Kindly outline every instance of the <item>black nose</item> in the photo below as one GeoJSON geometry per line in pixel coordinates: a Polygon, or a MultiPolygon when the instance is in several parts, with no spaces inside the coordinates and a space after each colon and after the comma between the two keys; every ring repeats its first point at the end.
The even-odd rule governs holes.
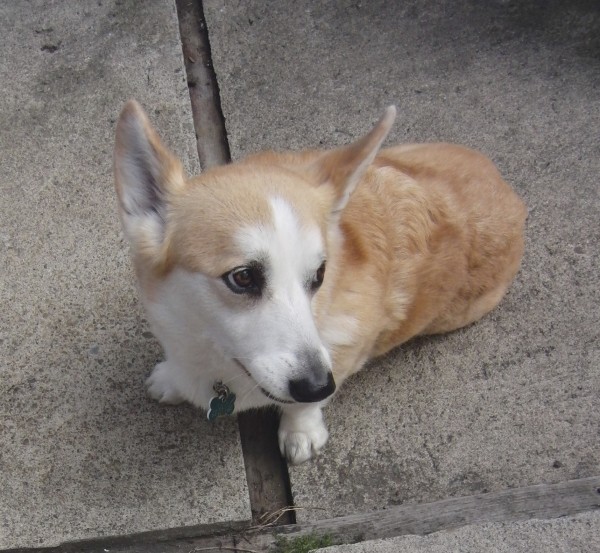
{"type": "Polygon", "coordinates": [[[298,402],[307,403],[320,401],[332,395],[336,388],[335,382],[331,372],[327,372],[325,379],[317,379],[312,376],[295,380],[289,381],[289,392],[293,399],[298,402]]]}

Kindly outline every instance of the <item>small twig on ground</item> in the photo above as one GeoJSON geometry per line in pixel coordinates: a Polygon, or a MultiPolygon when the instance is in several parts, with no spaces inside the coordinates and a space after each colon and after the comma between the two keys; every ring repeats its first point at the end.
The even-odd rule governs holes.
{"type": "Polygon", "coordinates": [[[255,550],[247,549],[234,546],[221,546],[217,547],[213,546],[214,547],[196,548],[192,549],[187,553],[196,553],[206,551],[232,551],[238,553],[261,553],[255,550]]]}
{"type": "Polygon", "coordinates": [[[287,512],[296,511],[296,507],[284,507],[272,512],[264,513],[259,519],[257,525],[250,528],[250,530],[260,530],[269,527],[273,525],[287,512]]]}
{"type": "Polygon", "coordinates": [[[290,507],[284,507],[272,512],[264,513],[259,519],[258,524],[249,528],[248,531],[253,532],[258,532],[267,528],[274,526],[281,517],[286,513],[291,511],[310,510],[324,510],[324,508],[314,507],[288,506],[290,507]]]}

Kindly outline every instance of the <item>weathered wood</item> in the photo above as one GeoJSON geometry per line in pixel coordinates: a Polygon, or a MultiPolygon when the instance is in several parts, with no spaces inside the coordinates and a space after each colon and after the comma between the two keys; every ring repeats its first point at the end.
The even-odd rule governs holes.
{"type": "MultiPolygon", "coordinates": [[[[252,531],[247,529],[226,535],[162,541],[153,541],[147,536],[134,543],[135,537],[129,537],[126,544],[116,540],[104,540],[95,543],[73,544],[50,550],[42,550],[46,553],[106,553],[106,549],[113,553],[199,553],[203,551],[246,551],[267,552],[281,535],[289,539],[309,534],[330,535],[335,543],[353,543],[359,541],[413,534],[422,535],[484,522],[509,522],[534,518],[548,519],[571,515],[600,508],[600,476],[552,484],[544,484],[479,495],[454,498],[426,504],[396,506],[385,510],[353,515],[320,521],[315,523],[283,526],[252,531]]],[[[32,553],[37,550],[22,550],[22,553],[32,553]]]]}
{"type": "Polygon", "coordinates": [[[202,171],[212,167],[230,162],[230,154],[221,107],[217,80],[212,64],[208,34],[203,12],[202,3],[198,0],[176,0],[185,66],[186,70],[199,157],[202,171]]]}
{"type": "Polygon", "coordinates": [[[381,511],[352,515],[303,525],[282,527],[276,531],[292,536],[309,534],[330,535],[335,542],[346,543],[411,534],[422,535],[483,522],[506,522],[536,518],[546,519],[570,515],[600,507],[600,476],[549,485],[545,484],[506,490],[500,492],[454,498],[426,504],[397,506],[381,511]]]}
{"type": "Polygon", "coordinates": [[[279,416],[274,411],[263,410],[240,413],[238,419],[252,512],[253,521],[257,524],[267,520],[279,525],[288,524],[293,524],[295,520],[294,512],[286,509],[291,503],[291,492],[287,468],[278,448],[277,437],[277,430],[279,422],[279,416]],[[268,517],[269,513],[274,516],[268,517]]]}

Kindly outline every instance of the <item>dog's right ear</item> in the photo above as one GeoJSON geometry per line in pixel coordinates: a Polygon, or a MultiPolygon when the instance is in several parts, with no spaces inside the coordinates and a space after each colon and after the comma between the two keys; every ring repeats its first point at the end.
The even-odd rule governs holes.
{"type": "Polygon", "coordinates": [[[181,164],[163,145],[144,112],[137,102],[130,100],[122,110],[117,124],[114,157],[115,186],[119,201],[119,210],[125,234],[135,251],[157,262],[164,251],[164,242],[169,196],[184,187],[185,180],[181,164]]]}
{"type": "Polygon", "coordinates": [[[319,182],[333,190],[335,198],[332,208],[332,215],[334,219],[338,218],[365,172],[374,159],[391,128],[396,116],[396,106],[389,106],[377,123],[367,135],[350,145],[327,152],[321,156],[313,166],[313,170],[316,169],[319,182]]]}

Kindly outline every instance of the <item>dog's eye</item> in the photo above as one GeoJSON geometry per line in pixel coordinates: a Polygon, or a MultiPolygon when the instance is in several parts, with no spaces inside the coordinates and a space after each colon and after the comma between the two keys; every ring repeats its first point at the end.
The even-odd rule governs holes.
{"type": "Polygon", "coordinates": [[[235,293],[240,294],[247,293],[256,295],[260,294],[264,280],[261,271],[255,268],[249,267],[239,267],[224,274],[222,278],[226,285],[235,293]]]}
{"type": "Polygon", "coordinates": [[[317,290],[321,285],[323,281],[325,273],[326,266],[326,262],[324,261],[318,269],[315,274],[311,283],[311,287],[313,291],[317,290]]]}
{"type": "Polygon", "coordinates": [[[231,276],[233,283],[240,288],[247,288],[251,287],[254,283],[251,271],[247,269],[243,269],[232,273],[231,276]]]}

